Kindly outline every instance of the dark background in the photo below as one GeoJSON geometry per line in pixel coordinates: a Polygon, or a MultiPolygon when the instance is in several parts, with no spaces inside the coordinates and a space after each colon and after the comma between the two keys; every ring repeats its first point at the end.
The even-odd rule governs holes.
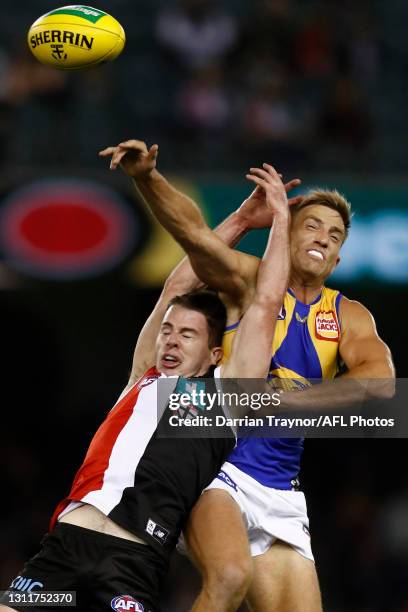
{"type": "MultiPolygon", "coordinates": [[[[247,190],[242,178],[248,166],[267,160],[276,164],[286,175],[305,177],[310,184],[350,185],[375,190],[379,180],[385,193],[383,204],[374,205],[381,212],[395,208],[394,189],[401,191],[397,207],[400,215],[406,215],[408,188],[405,173],[407,155],[406,88],[407,48],[405,42],[406,2],[327,2],[289,0],[210,2],[132,2],[125,0],[97,4],[115,16],[125,28],[128,43],[122,56],[110,65],[74,74],[45,69],[26,52],[24,37],[31,22],[56,5],[36,0],[18,4],[4,1],[0,32],[0,211],[6,208],[6,197],[33,181],[70,176],[77,180],[90,179],[117,192],[140,229],[129,251],[102,269],[79,269],[68,278],[46,267],[29,270],[2,243],[0,267],[0,308],[2,359],[2,403],[0,539],[0,585],[6,587],[27,557],[35,553],[56,502],[65,495],[91,437],[127,381],[137,334],[154,303],[167,266],[177,254],[172,245],[148,265],[143,257],[157,228],[133,196],[124,176],[111,176],[95,153],[132,135],[160,145],[160,169],[168,175],[183,178],[212,223],[232,210],[239,200],[223,201],[210,195],[223,185],[239,196],[247,190]],[[219,49],[214,42],[195,54],[194,39],[185,38],[183,52],[174,48],[182,36],[173,36],[182,20],[193,21],[198,32],[205,19],[211,23],[219,49]]],[[[408,608],[408,479],[406,475],[406,440],[307,440],[301,482],[307,496],[314,550],[327,612],[405,612],[408,608]]],[[[406,321],[407,279],[403,257],[398,281],[368,273],[333,283],[349,297],[363,302],[372,311],[381,335],[391,348],[400,378],[407,376],[406,321]]],[[[186,560],[176,556],[162,608],[168,612],[187,610],[199,584],[186,560]]],[[[371,215],[370,201],[355,199],[356,221],[371,215]]],[[[374,238],[369,250],[375,255],[377,246],[374,238]]]]}

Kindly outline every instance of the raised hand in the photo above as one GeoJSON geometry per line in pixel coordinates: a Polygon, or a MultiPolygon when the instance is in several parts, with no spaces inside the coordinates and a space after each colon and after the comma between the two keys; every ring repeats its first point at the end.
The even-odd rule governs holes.
{"type": "MultiPolygon", "coordinates": [[[[241,205],[237,211],[240,217],[244,220],[245,224],[248,229],[255,229],[268,228],[272,225],[273,214],[266,204],[265,197],[265,191],[261,186],[257,185],[253,192],[250,195],[241,205]]],[[[291,180],[283,185],[287,194],[290,191],[301,184],[301,180],[297,178],[291,180]]],[[[296,196],[287,200],[290,207],[302,201],[303,196],[296,196]]]]}
{"type": "Polygon", "coordinates": [[[129,140],[119,144],[115,147],[109,147],[99,152],[99,156],[104,157],[111,157],[110,166],[110,170],[115,170],[119,165],[131,178],[137,178],[149,174],[155,169],[158,152],[158,145],[154,144],[148,149],[146,145],[143,141],[133,140],[129,140]]]}
{"type": "Polygon", "coordinates": [[[250,174],[246,174],[246,178],[254,183],[263,190],[265,199],[265,204],[268,210],[272,215],[283,212],[288,213],[288,201],[285,187],[282,181],[281,177],[271,165],[264,163],[262,168],[250,168],[250,174]]]}

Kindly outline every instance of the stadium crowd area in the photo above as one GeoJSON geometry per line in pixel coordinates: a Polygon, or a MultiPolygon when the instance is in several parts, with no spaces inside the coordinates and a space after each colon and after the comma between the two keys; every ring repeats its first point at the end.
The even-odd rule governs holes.
{"type": "Polygon", "coordinates": [[[22,1],[18,17],[10,1],[0,25],[0,153],[2,162],[21,164],[97,163],[94,153],[100,147],[129,135],[160,143],[162,164],[185,171],[240,172],[255,160],[269,160],[288,170],[369,172],[402,170],[406,124],[398,110],[404,102],[403,79],[399,79],[407,60],[404,29],[406,6],[402,0],[393,0],[392,6],[378,0],[345,1],[287,0],[153,0],[136,4],[128,0],[117,0],[97,5],[113,14],[125,27],[128,42],[122,57],[110,65],[78,73],[58,72],[39,65],[29,54],[23,36],[15,36],[25,17],[27,26],[52,3],[22,1]],[[400,134],[400,144],[395,142],[394,133],[400,134]]]}

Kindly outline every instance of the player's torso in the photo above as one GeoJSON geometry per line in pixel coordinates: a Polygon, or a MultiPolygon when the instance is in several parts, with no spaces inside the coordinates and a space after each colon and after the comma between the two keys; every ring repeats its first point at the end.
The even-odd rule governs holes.
{"type": "MultiPolygon", "coordinates": [[[[204,488],[213,478],[235,443],[234,436],[212,439],[206,436],[188,437],[192,428],[183,436],[181,431],[165,426],[170,414],[167,404],[169,393],[178,392],[177,386],[186,379],[163,377],[152,367],[127,393],[123,394],[100,427],[93,438],[84,461],[74,480],[68,499],[93,505],[119,525],[164,551],[171,550],[192,506],[204,488]]],[[[56,510],[54,518],[66,511],[67,505],[64,501],[56,510]]],[[[213,380],[205,379],[205,385],[213,384],[213,380]]]]}
{"type": "MultiPolygon", "coordinates": [[[[297,300],[290,288],[286,293],[283,306],[279,315],[271,350],[271,361],[269,377],[276,380],[278,385],[286,389],[302,389],[322,379],[330,379],[335,377],[339,369],[339,345],[341,333],[339,315],[341,293],[324,287],[322,292],[312,303],[307,305],[297,300]]],[[[228,460],[229,461],[267,486],[283,489],[292,488],[299,472],[303,442],[303,438],[270,438],[242,437],[228,460]]],[[[238,323],[226,329],[223,344],[225,361],[230,354],[233,339],[238,323]]]]}

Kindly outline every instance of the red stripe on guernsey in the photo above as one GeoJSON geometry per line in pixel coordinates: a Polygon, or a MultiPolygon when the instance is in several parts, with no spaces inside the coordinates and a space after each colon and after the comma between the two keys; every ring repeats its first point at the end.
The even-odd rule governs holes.
{"type": "Polygon", "coordinates": [[[59,503],[50,521],[50,531],[55,526],[58,517],[71,501],[80,500],[90,492],[102,489],[105,473],[108,467],[113,447],[119,435],[133,414],[139,394],[142,388],[159,378],[160,374],[154,366],[148,370],[120,400],[115,405],[97,431],[91,442],[83,463],[75,477],[69,496],[59,503]]]}

